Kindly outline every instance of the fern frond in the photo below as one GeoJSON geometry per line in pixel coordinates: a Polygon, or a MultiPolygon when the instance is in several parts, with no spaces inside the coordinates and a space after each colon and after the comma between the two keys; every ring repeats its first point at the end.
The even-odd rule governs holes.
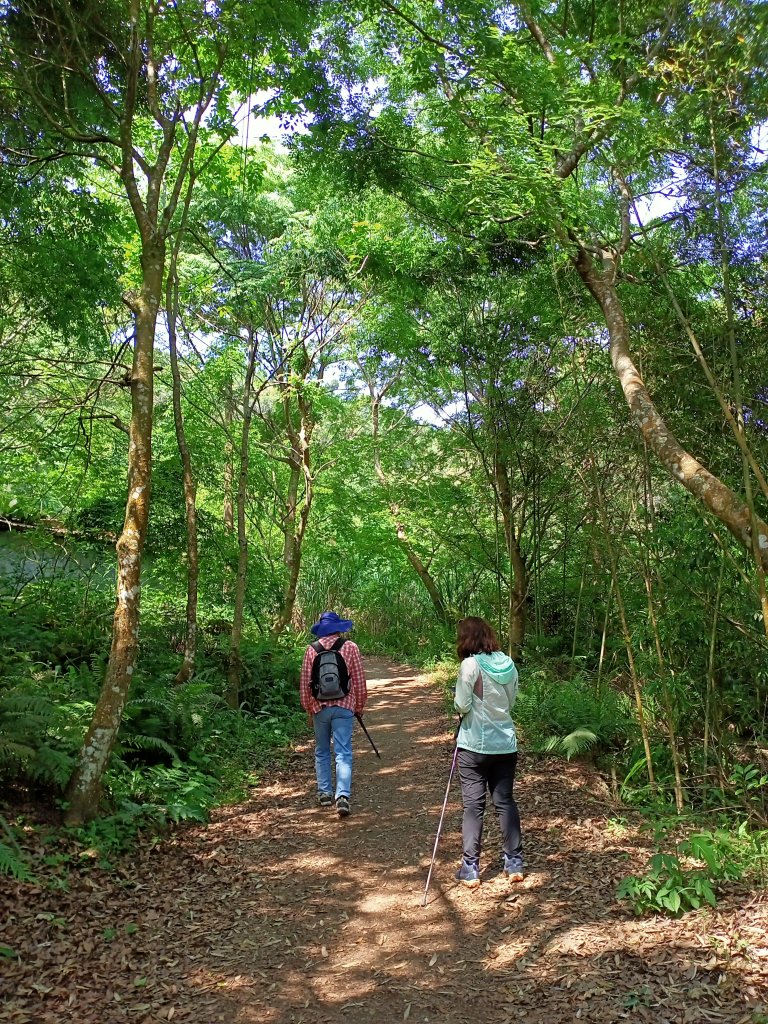
{"type": "Polygon", "coordinates": [[[541,745],[541,749],[549,754],[560,750],[560,748],[562,737],[555,735],[551,735],[545,739],[541,745]]]}
{"type": "Polygon", "coordinates": [[[16,842],[12,831],[4,817],[0,816],[0,827],[8,842],[0,841],[0,874],[8,874],[21,881],[33,881],[34,879],[27,865],[21,850],[16,842]]]}
{"type": "Polygon", "coordinates": [[[31,778],[42,781],[52,782],[63,788],[71,775],[74,765],[74,757],[70,754],[47,746],[43,746],[38,749],[34,760],[27,770],[31,778]]]}
{"type": "Polygon", "coordinates": [[[5,694],[0,699],[0,718],[9,715],[29,714],[43,718],[52,718],[57,710],[50,700],[37,694],[16,691],[5,694]]]}
{"type": "Polygon", "coordinates": [[[172,745],[162,738],[147,735],[137,734],[122,740],[120,746],[122,750],[145,750],[150,749],[163,751],[168,754],[175,760],[179,760],[179,756],[177,751],[172,745]]]}
{"type": "Polygon", "coordinates": [[[0,874],[10,875],[19,881],[33,881],[34,878],[28,866],[21,856],[10,847],[4,843],[0,842],[0,874]]]}
{"type": "Polygon", "coordinates": [[[142,695],[128,702],[126,706],[126,713],[137,710],[145,710],[152,709],[166,712],[171,709],[171,702],[166,698],[158,698],[147,695],[142,695]]]}
{"type": "Polygon", "coordinates": [[[36,753],[34,749],[26,744],[15,741],[4,736],[0,735],[0,766],[5,760],[25,761],[33,759],[36,753]]]}
{"type": "Polygon", "coordinates": [[[578,728],[565,736],[549,736],[544,744],[544,749],[548,752],[562,752],[568,760],[580,754],[594,746],[598,741],[597,735],[591,730],[584,728],[578,728]]]}

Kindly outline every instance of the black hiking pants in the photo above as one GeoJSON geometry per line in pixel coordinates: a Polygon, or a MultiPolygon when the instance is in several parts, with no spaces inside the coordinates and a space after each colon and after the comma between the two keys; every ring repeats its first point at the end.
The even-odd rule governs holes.
{"type": "Polygon", "coordinates": [[[501,754],[482,754],[460,748],[458,752],[458,764],[464,812],[463,817],[463,854],[466,861],[477,862],[480,856],[482,832],[487,790],[489,791],[498,817],[503,839],[503,852],[509,856],[522,855],[522,840],[519,813],[513,794],[517,753],[501,754]]]}

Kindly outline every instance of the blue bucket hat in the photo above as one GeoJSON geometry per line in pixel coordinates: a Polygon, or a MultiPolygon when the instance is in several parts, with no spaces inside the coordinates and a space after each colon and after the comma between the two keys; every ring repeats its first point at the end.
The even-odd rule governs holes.
{"type": "Polygon", "coordinates": [[[332,610],[322,613],[318,622],[311,626],[310,631],[313,635],[319,638],[331,635],[335,633],[345,633],[352,629],[354,624],[352,620],[342,619],[332,610]]]}

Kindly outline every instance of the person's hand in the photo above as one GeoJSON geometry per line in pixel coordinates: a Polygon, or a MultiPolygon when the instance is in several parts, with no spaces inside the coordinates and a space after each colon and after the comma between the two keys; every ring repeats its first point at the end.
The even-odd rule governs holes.
{"type": "Polygon", "coordinates": [[[313,716],[312,712],[308,711],[307,712],[307,724],[310,729],[313,729],[313,716]]]}

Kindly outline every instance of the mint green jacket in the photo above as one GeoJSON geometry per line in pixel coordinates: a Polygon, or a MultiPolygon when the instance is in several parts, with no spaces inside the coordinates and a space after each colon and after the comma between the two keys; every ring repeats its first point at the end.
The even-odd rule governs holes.
{"type": "Polygon", "coordinates": [[[483,754],[499,754],[517,752],[517,736],[511,713],[518,692],[518,672],[512,659],[502,652],[498,651],[491,654],[479,654],[463,659],[459,668],[455,692],[455,708],[463,716],[457,739],[457,747],[483,754]]]}

